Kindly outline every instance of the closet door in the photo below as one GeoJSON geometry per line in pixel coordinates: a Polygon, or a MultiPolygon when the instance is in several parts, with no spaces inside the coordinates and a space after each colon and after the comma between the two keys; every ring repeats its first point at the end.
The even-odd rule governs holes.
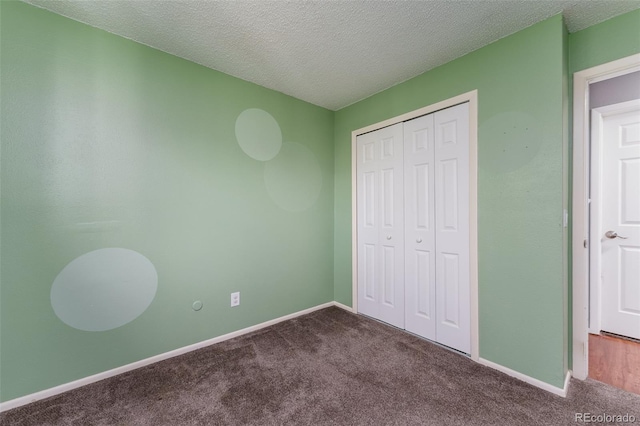
{"type": "Polygon", "coordinates": [[[404,122],[404,136],[405,214],[405,326],[406,330],[432,340],[436,340],[435,241],[435,213],[434,209],[435,193],[434,177],[435,173],[434,160],[434,114],[404,122]]]}
{"type": "Polygon", "coordinates": [[[468,103],[453,107],[434,113],[435,143],[435,232],[436,262],[436,341],[465,353],[470,353],[470,301],[469,238],[469,152],[468,103]]]}
{"type": "Polygon", "coordinates": [[[404,247],[403,194],[403,131],[402,122],[392,126],[359,136],[356,141],[357,233],[358,261],[358,308],[360,312],[398,327],[404,328],[404,247]]]}

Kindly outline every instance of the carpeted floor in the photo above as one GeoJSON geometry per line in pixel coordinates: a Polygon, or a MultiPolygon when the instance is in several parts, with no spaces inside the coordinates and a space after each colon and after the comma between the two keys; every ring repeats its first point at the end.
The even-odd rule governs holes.
{"type": "Polygon", "coordinates": [[[584,381],[572,380],[567,398],[559,397],[471,361],[465,357],[373,320],[335,308],[329,308],[234,339],[0,414],[1,425],[376,425],[575,425],[575,413],[619,415],[632,414],[640,424],[640,397],[591,380],[584,381]]]}

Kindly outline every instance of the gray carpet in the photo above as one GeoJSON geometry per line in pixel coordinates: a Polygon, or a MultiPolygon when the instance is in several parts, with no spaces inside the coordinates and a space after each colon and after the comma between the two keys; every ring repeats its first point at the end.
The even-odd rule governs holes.
{"type": "Polygon", "coordinates": [[[610,414],[632,414],[640,424],[640,395],[631,394],[594,381],[572,380],[568,397],[561,398],[474,362],[462,356],[406,333],[364,317],[351,314],[338,308],[328,308],[231,340],[3,413],[0,417],[1,425],[358,425],[575,425],[575,413],[610,414]]]}

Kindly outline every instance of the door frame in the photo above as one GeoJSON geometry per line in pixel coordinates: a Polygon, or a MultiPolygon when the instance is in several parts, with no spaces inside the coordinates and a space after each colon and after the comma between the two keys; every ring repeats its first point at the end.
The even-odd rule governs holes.
{"type": "Polygon", "coordinates": [[[351,167],[352,171],[352,309],[354,313],[358,313],[357,264],[358,257],[357,246],[357,220],[356,163],[357,159],[356,150],[356,136],[416,118],[444,109],[468,102],[469,106],[469,206],[470,284],[471,359],[479,362],[479,324],[478,301],[478,254],[477,245],[478,241],[477,224],[477,168],[478,104],[478,90],[473,90],[419,109],[352,131],[351,155],[352,163],[351,167]]]}
{"type": "Polygon", "coordinates": [[[640,53],[574,73],[573,82],[573,132],[572,223],[572,313],[572,329],[573,333],[572,344],[573,353],[572,360],[572,376],[583,381],[588,375],[589,294],[589,211],[590,159],[590,120],[589,85],[601,81],[640,70],[640,53]]]}

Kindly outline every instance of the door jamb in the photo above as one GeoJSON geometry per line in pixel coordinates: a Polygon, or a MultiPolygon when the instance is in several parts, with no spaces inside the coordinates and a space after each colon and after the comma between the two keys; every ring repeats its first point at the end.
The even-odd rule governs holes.
{"type": "Polygon", "coordinates": [[[352,131],[351,153],[352,163],[351,167],[352,173],[352,306],[353,312],[358,313],[357,296],[357,229],[356,156],[356,136],[366,133],[425,115],[466,102],[469,102],[469,196],[470,266],[470,291],[471,349],[470,358],[475,361],[479,361],[479,323],[478,300],[478,252],[477,245],[478,241],[477,224],[477,164],[478,108],[478,91],[474,90],[416,110],[352,131]]]}
{"type": "Polygon", "coordinates": [[[589,151],[590,135],[589,116],[590,112],[589,103],[589,84],[640,70],[640,53],[574,73],[573,112],[573,169],[572,186],[573,190],[572,207],[572,298],[573,317],[572,321],[573,339],[572,376],[582,381],[588,377],[588,337],[589,315],[589,213],[588,209],[589,181],[589,151]]]}

